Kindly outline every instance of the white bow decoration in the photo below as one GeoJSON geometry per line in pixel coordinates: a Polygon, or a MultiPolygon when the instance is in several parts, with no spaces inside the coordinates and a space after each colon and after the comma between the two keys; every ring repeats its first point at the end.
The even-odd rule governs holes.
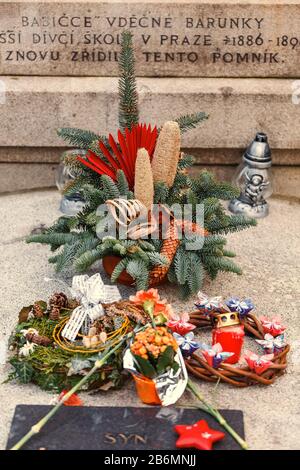
{"type": "Polygon", "coordinates": [[[64,327],[62,332],[62,336],[70,341],[74,341],[78,333],[84,322],[88,319],[93,321],[104,315],[104,310],[101,303],[111,303],[120,300],[121,296],[118,288],[114,286],[105,285],[99,273],[97,273],[90,277],[86,275],[73,276],[71,292],[74,297],[80,302],[79,306],[75,308],[69,320],[64,327]]]}

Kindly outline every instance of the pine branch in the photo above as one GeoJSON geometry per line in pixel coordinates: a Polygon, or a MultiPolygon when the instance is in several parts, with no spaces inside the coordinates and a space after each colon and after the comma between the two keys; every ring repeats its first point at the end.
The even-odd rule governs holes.
{"type": "Polygon", "coordinates": [[[104,196],[104,200],[119,198],[120,197],[120,193],[117,186],[114,182],[109,176],[105,175],[101,175],[101,180],[103,191],[104,196]]]}
{"type": "Polygon", "coordinates": [[[105,137],[99,136],[93,132],[87,130],[75,128],[61,128],[57,130],[58,136],[62,137],[66,141],[70,144],[76,147],[84,149],[90,149],[95,141],[105,140],[105,137]]]}
{"type": "Polygon", "coordinates": [[[187,282],[188,278],[188,259],[186,255],[186,252],[180,247],[177,251],[175,256],[174,259],[174,265],[176,277],[177,281],[179,285],[183,285],[187,282]]]}
{"type": "Polygon", "coordinates": [[[178,166],[178,170],[185,170],[193,166],[195,159],[192,155],[184,154],[183,155],[179,160],[178,166]]]}
{"type": "Polygon", "coordinates": [[[159,204],[159,203],[163,204],[167,202],[168,197],[169,193],[169,189],[167,185],[163,182],[156,182],[154,186],[154,204],[159,204]]]}
{"type": "Polygon", "coordinates": [[[84,168],[82,164],[78,159],[78,152],[74,151],[72,153],[69,151],[67,151],[62,154],[61,159],[62,163],[68,168],[71,174],[75,176],[79,176],[83,174],[84,172],[84,168]]]}
{"type": "Polygon", "coordinates": [[[137,290],[147,290],[148,286],[148,281],[149,273],[147,265],[141,260],[130,260],[127,265],[126,270],[129,275],[135,280],[137,290]]]}
{"type": "Polygon", "coordinates": [[[231,216],[225,215],[219,218],[217,217],[212,217],[206,225],[209,231],[212,233],[228,234],[229,233],[238,231],[255,226],[257,223],[256,219],[248,218],[242,215],[235,215],[231,216]]]}
{"type": "Polygon", "coordinates": [[[123,197],[128,197],[129,189],[128,183],[125,175],[123,171],[122,170],[118,170],[117,173],[117,187],[122,198],[123,197]]]}
{"type": "Polygon", "coordinates": [[[232,272],[236,274],[241,275],[242,271],[235,263],[230,260],[223,257],[207,256],[202,259],[205,268],[209,268],[210,267],[217,271],[232,272]]]}
{"type": "Polygon", "coordinates": [[[50,227],[48,228],[46,233],[50,233],[57,232],[67,233],[70,232],[70,229],[73,228],[75,223],[76,217],[67,217],[63,216],[58,218],[56,222],[50,227]]]}
{"type": "Polygon", "coordinates": [[[187,280],[189,288],[191,294],[196,294],[201,288],[203,283],[204,277],[204,269],[202,264],[199,258],[196,253],[192,252],[185,253],[188,255],[188,275],[187,280]]]}
{"type": "Polygon", "coordinates": [[[79,240],[74,243],[70,244],[65,244],[61,253],[57,256],[55,268],[57,272],[60,272],[70,267],[73,261],[80,244],[79,240]]]}
{"type": "Polygon", "coordinates": [[[75,260],[73,264],[76,271],[81,272],[85,272],[97,261],[102,258],[103,254],[101,247],[98,247],[91,250],[89,250],[82,254],[75,260]]]}
{"type": "Polygon", "coordinates": [[[202,112],[192,113],[194,114],[185,115],[181,116],[175,120],[179,125],[181,133],[183,133],[191,129],[196,128],[199,124],[208,119],[209,116],[206,113],[202,112]]]}
{"type": "Polygon", "coordinates": [[[116,283],[121,273],[125,270],[127,265],[130,260],[127,256],[126,258],[123,258],[115,267],[111,275],[111,281],[116,283]]]}
{"type": "Polygon", "coordinates": [[[139,122],[138,105],[138,97],[136,88],[135,69],[135,63],[132,39],[132,33],[128,31],[124,31],[122,34],[122,45],[119,60],[119,71],[120,75],[119,82],[119,126],[121,130],[130,129],[139,122]]]}
{"type": "Polygon", "coordinates": [[[229,257],[232,258],[236,256],[235,252],[228,250],[223,250],[223,256],[229,257]]]}
{"type": "Polygon", "coordinates": [[[29,236],[26,240],[27,243],[37,243],[54,245],[58,247],[67,243],[69,243],[76,242],[77,238],[75,234],[71,233],[63,233],[49,232],[51,233],[46,233],[42,234],[29,236]]]}
{"type": "Polygon", "coordinates": [[[166,257],[156,252],[149,252],[148,251],[147,256],[151,265],[157,265],[164,266],[169,264],[169,262],[166,257]]]}
{"type": "Polygon", "coordinates": [[[101,204],[105,203],[105,201],[106,201],[104,192],[100,189],[94,187],[93,185],[89,184],[85,184],[80,188],[80,192],[85,200],[89,206],[89,211],[92,211],[96,209],[101,204]]]}

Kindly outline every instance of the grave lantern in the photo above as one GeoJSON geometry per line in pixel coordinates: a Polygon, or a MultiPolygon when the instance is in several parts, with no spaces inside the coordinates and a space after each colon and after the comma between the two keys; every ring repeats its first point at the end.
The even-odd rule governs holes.
{"type": "Polygon", "coordinates": [[[214,327],[212,331],[212,341],[213,345],[219,343],[222,347],[223,351],[230,352],[234,354],[228,358],[223,362],[227,363],[234,364],[238,362],[240,357],[245,335],[244,330],[244,326],[240,322],[239,316],[238,312],[229,312],[225,311],[214,315],[214,327]]]}
{"type": "Polygon", "coordinates": [[[272,162],[271,157],[271,151],[268,142],[267,135],[261,132],[256,134],[255,138],[244,153],[242,161],[238,168],[234,177],[234,182],[240,190],[240,196],[230,201],[229,206],[229,210],[236,214],[242,214],[250,217],[261,218],[267,216],[269,211],[268,204],[266,199],[272,195],[271,166],[272,162]]]}
{"type": "MultiPolygon", "coordinates": [[[[85,204],[84,200],[79,192],[76,192],[70,196],[64,194],[60,203],[60,211],[66,216],[70,217],[75,215],[80,212],[84,208],[85,204]]],[[[72,173],[62,160],[57,169],[56,174],[56,180],[55,180],[57,188],[62,192],[67,186],[75,177],[76,175],[72,173]]],[[[67,150],[63,156],[70,155],[70,157],[79,155],[84,157],[87,151],[80,149],[74,150],[67,150]]]]}

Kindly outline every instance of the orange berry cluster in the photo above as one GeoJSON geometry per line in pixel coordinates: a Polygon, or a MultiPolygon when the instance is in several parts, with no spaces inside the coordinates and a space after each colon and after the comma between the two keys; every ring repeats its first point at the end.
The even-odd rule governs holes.
{"type": "Polygon", "coordinates": [[[155,328],[149,327],[142,331],[136,334],[135,339],[130,348],[132,353],[139,356],[147,360],[149,351],[156,359],[161,353],[163,353],[168,346],[170,346],[176,351],[178,347],[177,343],[172,334],[168,331],[166,327],[159,327],[155,328]]]}

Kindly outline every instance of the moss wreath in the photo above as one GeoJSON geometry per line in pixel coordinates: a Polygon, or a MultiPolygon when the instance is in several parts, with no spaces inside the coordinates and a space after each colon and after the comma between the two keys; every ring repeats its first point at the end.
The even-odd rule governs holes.
{"type": "MultiPolygon", "coordinates": [[[[209,382],[216,382],[221,381],[237,387],[245,387],[258,384],[263,385],[272,385],[278,377],[283,374],[287,367],[287,355],[291,347],[287,344],[281,352],[274,353],[274,358],[269,368],[259,375],[250,369],[247,365],[237,367],[222,362],[218,368],[213,368],[203,359],[198,355],[194,353],[191,357],[185,360],[186,367],[190,374],[199,379],[209,382]]],[[[241,323],[244,327],[246,335],[259,339],[264,339],[264,331],[261,321],[253,314],[248,313],[245,317],[240,319],[241,323]]],[[[204,314],[198,310],[191,313],[189,322],[199,328],[212,328],[214,319],[217,315],[212,313],[209,315],[204,314]]]]}

